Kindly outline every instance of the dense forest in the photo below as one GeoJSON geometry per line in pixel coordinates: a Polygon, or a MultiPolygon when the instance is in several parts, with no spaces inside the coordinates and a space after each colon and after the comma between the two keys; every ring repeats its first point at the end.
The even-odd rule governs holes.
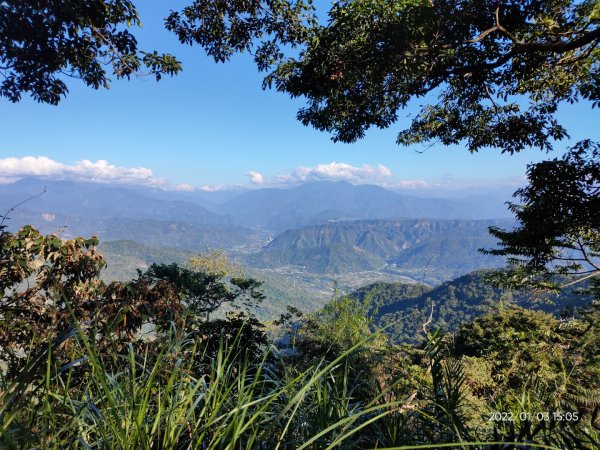
{"type": "Polygon", "coordinates": [[[510,308],[521,307],[551,314],[557,318],[577,316],[579,308],[585,308],[594,299],[590,292],[590,285],[568,287],[557,293],[539,292],[525,289],[519,290],[503,289],[495,286],[490,278],[494,275],[495,271],[476,271],[432,288],[427,285],[399,283],[377,283],[365,286],[352,293],[353,297],[362,302],[368,301],[372,309],[371,315],[375,325],[386,330],[391,339],[398,343],[415,343],[426,340],[426,334],[420,333],[422,324],[428,322],[430,327],[448,332],[456,332],[461,325],[472,322],[481,316],[495,314],[510,308]]]}

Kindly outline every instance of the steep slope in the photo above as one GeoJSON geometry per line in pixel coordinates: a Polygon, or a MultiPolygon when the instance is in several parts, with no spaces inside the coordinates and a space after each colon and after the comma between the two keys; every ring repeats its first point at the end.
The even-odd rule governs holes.
{"type": "Polygon", "coordinates": [[[310,272],[342,273],[380,268],[386,264],[396,270],[426,269],[430,270],[445,269],[450,274],[457,272],[464,273],[475,269],[502,265],[503,259],[480,254],[477,249],[481,247],[492,247],[495,243],[488,233],[488,226],[510,226],[511,222],[499,221],[473,221],[420,219],[399,220],[346,221],[285,231],[269,243],[259,252],[249,257],[248,263],[257,267],[274,268],[291,265],[301,267],[310,272]]]}

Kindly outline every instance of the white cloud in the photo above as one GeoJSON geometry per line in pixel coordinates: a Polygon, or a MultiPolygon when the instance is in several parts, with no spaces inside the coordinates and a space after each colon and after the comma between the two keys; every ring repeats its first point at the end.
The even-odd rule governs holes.
{"type": "Polygon", "coordinates": [[[296,183],[321,180],[342,181],[346,181],[356,183],[377,183],[392,176],[391,170],[383,165],[373,166],[366,164],[359,167],[341,162],[339,163],[335,161],[327,164],[319,164],[311,168],[301,166],[293,170],[291,174],[276,177],[277,180],[284,183],[296,183]]]}
{"type": "Polygon", "coordinates": [[[67,166],[45,157],[35,157],[29,156],[27,157],[19,158],[11,157],[0,159],[0,176],[12,177],[25,176],[32,176],[55,175],[63,170],[67,166]]]}
{"type": "Polygon", "coordinates": [[[393,180],[395,181],[383,183],[381,186],[390,189],[427,189],[433,187],[433,185],[423,180],[393,180]]]}
{"type": "Polygon", "coordinates": [[[35,157],[28,156],[20,158],[11,157],[0,159],[0,179],[14,180],[20,178],[32,176],[37,177],[44,177],[56,179],[66,179],[99,183],[113,183],[134,184],[161,187],[166,186],[166,181],[162,178],[154,176],[153,171],[144,167],[126,168],[113,165],[104,160],[94,162],[87,160],[78,161],[71,165],[61,163],[44,156],[35,157]]]}
{"type": "Polygon", "coordinates": [[[78,161],[73,164],[64,164],[44,156],[28,156],[19,158],[14,157],[0,158],[0,184],[8,184],[25,177],[38,177],[59,180],[63,179],[101,183],[140,185],[175,191],[199,191],[212,192],[263,186],[293,186],[306,182],[323,180],[338,181],[345,181],[355,184],[375,184],[392,190],[431,191],[447,192],[451,190],[493,188],[519,186],[525,184],[525,177],[511,177],[500,179],[456,179],[450,175],[433,180],[405,179],[394,177],[391,170],[383,164],[355,166],[342,162],[334,162],[319,164],[313,167],[299,166],[285,174],[269,177],[253,170],[246,173],[250,183],[228,185],[224,184],[212,185],[191,184],[187,183],[175,184],[155,175],[151,169],[143,167],[119,167],[104,160],[92,161],[86,159],[78,161]]]}
{"type": "Polygon", "coordinates": [[[198,189],[195,186],[188,183],[182,183],[180,184],[165,186],[166,191],[167,190],[180,191],[188,192],[192,192],[198,189]]]}
{"type": "MultiPolygon", "coordinates": [[[[44,156],[28,156],[19,158],[14,157],[0,158],[0,184],[9,184],[25,177],[36,177],[55,180],[70,180],[97,183],[105,183],[138,185],[161,188],[165,190],[190,192],[197,191],[213,192],[231,189],[244,189],[243,185],[196,185],[188,183],[170,183],[162,177],[155,176],[151,168],[137,167],[132,168],[122,167],[111,164],[105,160],[99,160],[95,162],[86,159],[77,161],[73,164],[64,164],[44,156]]],[[[264,180],[263,175],[255,171],[250,171],[248,175],[252,184],[261,184],[264,180]]]]}
{"type": "Polygon", "coordinates": [[[228,186],[220,185],[202,185],[204,186],[196,187],[195,190],[198,190],[206,192],[216,192],[226,190],[230,188],[228,186]]]}
{"type": "Polygon", "coordinates": [[[251,184],[255,184],[256,185],[261,184],[264,182],[264,178],[262,174],[255,171],[248,171],[247,175],[251,184]]]}
{"type": "Polygon", "coordinates": [[[10,184],[15,182],[19,180],[19,177],[6,177],[0,176],[0,185],[5,184],[10,184]]]}

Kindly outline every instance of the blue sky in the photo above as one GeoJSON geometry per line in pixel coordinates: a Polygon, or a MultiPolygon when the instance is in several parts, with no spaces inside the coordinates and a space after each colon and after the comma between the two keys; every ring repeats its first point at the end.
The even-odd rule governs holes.
{"type": "MultiPolygon", "coordinates": [[[[261,77],[248,56],[238,56],[230,63],[218,65],[204,55],[200,48],[179,45],[175,37],[162,28],[162,19],[169,9],[184,5],[185,1],[167,2],[139,2],[144,28],[137,33],[142,48],[172,52],[183,62],[184,70],[179,76],[156,83],[152,78],[113,82],[110,90],[93,91],[76,80],[70,82],[70,94],[56,107],[38,104],[26,98],[16,105],[0,99],[1,126],[0,162],[7,158],[44,157],[61,165],[60,173],[79,167],[76,162],[105,160],[120,174],[139,167],[150,169],[153,177],[168,185],[188,184],[194,186],[251,186],[249,172],[254,171],[254,181],[262,180],[265,185],[298,181],[300,175],[384,184],[389,186],[409,184],[411,180],[439,186],[493,186],[522,180],[527,163],[548,158],[545,153],[533,149],[511,157],[491,149],[472,155],[463,148],[431,148],[422,153],[424,147],[404,148],[394,144],[397,132],[409,124],[406,118],[387,130],[371,130],[362,141],[351,145],[333,143],[328,135],[303,126],[294,117],[302,101],[261,89],[261,77]]],[[[559,117],[574,139],[589,138],[600,139],[598,113],[585,104],[563,107],[559,117]]],[[[411,111],[403,111],[400,117],[404,117],[411,111]]]]}

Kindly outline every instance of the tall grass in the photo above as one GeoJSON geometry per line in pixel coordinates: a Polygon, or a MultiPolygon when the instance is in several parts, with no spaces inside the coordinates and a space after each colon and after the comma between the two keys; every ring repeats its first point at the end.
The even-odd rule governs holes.
{"type": "Polygon", "coordinates": [[[436,424],[441,419],[424,410],[403,411],[403,401],[393,399],[394,382],[366,400],[357,394],[361,386],[351,374],[350,357],[362,348],[370,337],[360,342],[331,361],[319,361],[300,372],[278,360],[275,349],[267,350],[259,360],[253,358],[236,339],[231,343],[222,338],[216,355],[208,357],[205,342],[196,337],[182,336],[173,328],[156,345],[129,345],[127,352],[102,354],[89,334],[79,329],[67,338],[77,340],[69,362],[61,365],[53,360],[56,342],[30,362],[23,372],[21,378],[5,384],[0,399],[0,449],[58,449],[173,450],[312,449],[316,450],[366,448],[557,448],[542,445],[470,442],[458,433],[450,445],[420,441],[414,444],[394,447],[395,443],[416,442],[408,437],[417,416],[422,426],[428,417],[436,424]],[[37,370],[38,378],[30,377],[37,370]]]}
{"type": "MultiPolygon", "coordinates": [[[[260,361],[253,361],[235,343],[225,344],[222,339],[217,354],[199,369],[199,361],[205,360],[204,345],[197,339],[180,338],[174,330],[162,339],[158,355],[147,350],[142,353],[130,345],[127,354],[116,355],[102,355],[89,337],[80,330],[76,336],[79,351],[72,354],[73,361],[55,370],[52,350],[46,351],[42,377],[27,385],[18,379],[5,389],[0,399],[0,443],[5,448],[159,449],[248,449],[253,448],[276,449],[301,448],[322,449],[356,445],[348,441],[356,431],[354,425],[363,418],[365,422],[375,420],[389,406],[379,401],[383,396],[367,405],[354,401],[348,379],[347,356],[359,347],[352,348],[331,362],[317,364],[302,373],[296,373],[280,363],[269,350],[260,361]]],[[[31,364],[23,373],[31,371],[31,364]]]]}

